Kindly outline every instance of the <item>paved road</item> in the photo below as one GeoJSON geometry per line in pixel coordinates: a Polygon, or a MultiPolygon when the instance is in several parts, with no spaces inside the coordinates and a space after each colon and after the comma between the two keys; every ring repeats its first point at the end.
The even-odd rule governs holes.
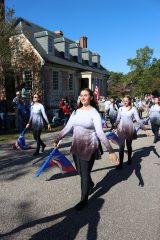
{"type": "MultiPolygon", "coordinates": [[[[69,175],[62,175],[58,173],[58,169],[54,170],[50,168],[37,178],[35,174],[51,149],[51,143],[57,133],[50,133],[42,135],[47,144],[47,150],[35,159],[31,155],[34,149],[23,151],[18,151],[12,150],[11,145],[0,145],[0,238],[6,240],[71,240],[75,239],[80,240],[97,240],[160,240],[160,142],[153,144],[153,137],[146,137],[142,134],[133,144],[134,153],[133,156],[133,165],[130,167],[125,164],[123,170],[116,170],[113,165],[108,159],[108,154],[105,152],[102,159],[96,161],[92,174],[93,180],[97,184],[91,197],[87,208],[80,212],[76,212],[72,207],[79,201],[80,193],[80,181],[79,176],[71,174],[69,175]]],[[[70,159],[69,148],[71,140],[70,135],[64,139],[60,150],[70,159]]],[[[28,143],[33,147],[35,146],[33,140],[28,143]]]]}

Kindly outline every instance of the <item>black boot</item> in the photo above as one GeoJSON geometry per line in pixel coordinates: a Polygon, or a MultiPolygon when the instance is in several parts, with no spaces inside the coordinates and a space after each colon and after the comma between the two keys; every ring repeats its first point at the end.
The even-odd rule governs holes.
{"type": "Polygon", "coordinates": [[[82,200],[77,204],[76,204],[74,208],[79,211],[86,207],[88,203],[88,199],[84,199],[86,200],[82,200]]]}
{"type": "Polygon", "coordinates": [[[33,153],[33,156],[35,156],[39,155],[39,151],[37,151],[33,153]]]}
{"type": "Polygon", "coordinates": [[[157,130],[154,134],[154,139],[153,143],[157,143],[158,139],[158,133],[157,130]]]}
{"type": "Polygon", "coordinates": [[[118,170],[123,168],[123,164],[124,152],[124,147],[120,146],[119,154],[119,158],[120,162],[119,165],[116,166],[116,170],[117,168],[118,170]]]}
{"type": "Polygon", "coordinates": [[[42,153],[43,153],[46,146],[47,145],[43,144],[41,149],[42,153]]]}
{"type": "Polygon", "coordinates": [[[128,158],[127,165],[131,165],[132,163],[132,158],[131,160],[132,154],[132,142],[128,141],[127,142],[128,156],[128,158]]]}

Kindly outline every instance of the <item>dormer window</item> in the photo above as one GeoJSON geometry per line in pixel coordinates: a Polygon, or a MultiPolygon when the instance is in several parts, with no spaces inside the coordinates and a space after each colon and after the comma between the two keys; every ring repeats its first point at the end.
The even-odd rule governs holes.
{"type": "Polygon", "coordinates": [[[100,68],[100,55],[97,53],[92,53],[92,62],[94,67],[100,68]]]}
{"type": "Polygon", "coordinates": [[[55,38],[54,41],[54,47],[56,51],[56,55],[59,57],[63,57],[64,58],[69,59],[69,45],[65,38],[63,37],[59,37],[61,38],[55,38]]]}
{"type": "Polygon", "coordinates": [[[69,46],[69,50],[72,60],[79,63],[82,63],[82,49],[79,44],[75,43],[71,43],[69,46]]]}
{"type": "Polygon", "coordinates": [[[83,48],[82,51],[82,55],[83,63],[88,65],[92,66],[92,55],[91,51],[88,50],[88,48],[83,48]]]}
{"type": "Polygon", "coordinates": [[[47,54],[55,55],[54,54],[53,38],[53,36],[51,35],[49,35],[48,31],[44,31],[40,32],[34,33],[34,37],[36,40],[41,46],[47,54]]]}

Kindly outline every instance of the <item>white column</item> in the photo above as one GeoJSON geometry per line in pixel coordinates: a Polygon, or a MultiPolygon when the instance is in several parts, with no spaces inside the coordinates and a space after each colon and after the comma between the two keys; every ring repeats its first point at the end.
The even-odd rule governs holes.
{"type": "Polygon", "coordinates": [[[92,87],[92,79],[91,75],[87,78],[89,78],[89,89],[93,88],[92,87]]]}

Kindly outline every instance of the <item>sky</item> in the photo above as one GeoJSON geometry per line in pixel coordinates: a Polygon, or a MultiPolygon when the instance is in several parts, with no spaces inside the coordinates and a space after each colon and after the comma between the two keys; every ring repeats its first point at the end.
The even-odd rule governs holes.
{"type": "Polygon", "coordinates": [[[64,36],[72,40],[78,40],[82,36],[87,36],[88,40],[88,46],[89,50],[99,53],[101,57],[101,64],[110,71],[121,72],[126,73],[130,71],[130,69],[127,65],[127,59],[136,57],[136,50],[148,46],[154,50],[153,57],[160,59],[160,0],[78,0],[80,1],[72,0],[6,0],[6,6],[15,8],[15,16],[24,18],[51,31],[62,30],[64,34],[64,36]]]}

